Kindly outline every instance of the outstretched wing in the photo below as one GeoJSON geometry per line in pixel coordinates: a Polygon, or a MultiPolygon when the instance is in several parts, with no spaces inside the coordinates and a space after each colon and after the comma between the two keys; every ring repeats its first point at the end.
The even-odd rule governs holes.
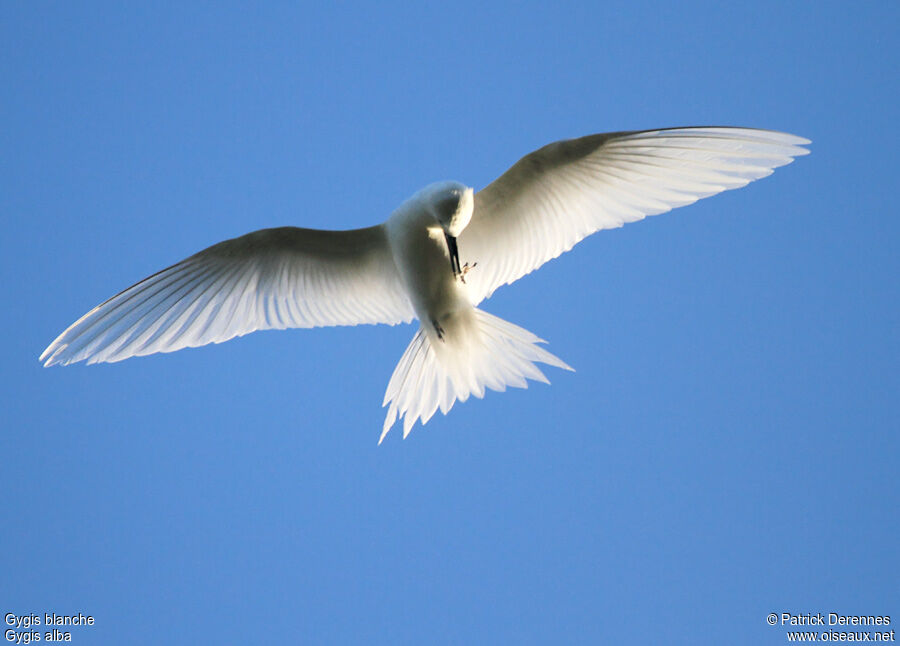
{"type": "Polygon", "coordinates": [[[474,305],[491,295],[496,288],[511,283],[566,251],[588,235],[692,203],[701,198],[743,186],[808,153],[801,145],[811,143],[807,139],[779,132],[731,127],[693,127],[672,129],[601,134],[555,142],[525,156],[492,183],[475,195],[473,219],[459,237],[459,252],[464,262],[478,262],[477,269],[466,276],[474,305]]]}
{"type": "Polygon", "coordinates": [[[395,266],[382,226],[346,231],[324,231],[289,227],[260,230],[213,246],[147,278],[97,306],[63,332],[40,356],[45,365],[67,364],[87,359],[88,363],[120,361],[125,358],[222,342],[260,329],[407,322],[415,315],[395,266]]]}

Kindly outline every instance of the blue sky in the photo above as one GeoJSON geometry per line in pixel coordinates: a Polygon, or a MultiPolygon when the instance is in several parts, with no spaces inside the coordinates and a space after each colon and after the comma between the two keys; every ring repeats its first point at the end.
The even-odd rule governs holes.
{"type": "Polygon", "coordinates": [[[896,200],[899,7],[897,3],[768,3],[400,4],[56,3],[5,2],[0,9],[0,203],[6,315],[0,319],[4,520],[0,538],[0,605],[4,613],[91,613],[97,625],[73,632],[75,643],[784,643],[786,630],[765,625],[769,612],[900,615],[897,457],[900,452],[900,297],[896,200]],[[811,155],[744,189],[596,236],[484,303],[483,308],[539,334],[576,372],[547,369],[552,382],[460,404],[403,440],[396,430],[377,448],[386,383],[415,328],[385,326],[259,333],[221,345],[105,365],[43,369],[36,357],[59,332],[94,305],[135,281],[214,242],[272,225],[348,228],[373,224],[425,183],[451,178],[482,188],[524,153],[556,139],[604,131],[702,124],[744,125],[796,132],[813,140],[811,155]]]}

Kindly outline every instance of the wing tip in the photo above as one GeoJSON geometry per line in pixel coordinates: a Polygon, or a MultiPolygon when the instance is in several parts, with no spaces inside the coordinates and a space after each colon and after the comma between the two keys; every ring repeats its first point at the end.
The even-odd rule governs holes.
{"type": "MultiPolygon", "coordinates": [[[[793,146],[811,145],[812,140],[802,136],[779,130],[738,126],[706,125],[708,126],[692,126],[674,127],[637,131],[626,134],[625,138],[633,137],[638,138],[663,134],[670,134],[674,136],[707,135],[726,135],[731,138],[742,139],[755,139],[770,143],[778,143],[793,146]]],[[[809,154],[809,150],[797,155],[809,154]]]]}
{"type": "Polygon", "coordinates": [[[67,344],[60,344],[56,341],[54,341],[42,352],[38,359],[38,361],[46,368],[61,363],[60,354],[65,348],[67,344]]]}

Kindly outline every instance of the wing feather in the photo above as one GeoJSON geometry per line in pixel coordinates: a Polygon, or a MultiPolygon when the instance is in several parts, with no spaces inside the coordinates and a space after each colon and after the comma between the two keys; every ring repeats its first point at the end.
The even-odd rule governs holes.
{"type": "Polygon", "coordinates": [[[85,360],[89,363],[118,361],[129,357],[217,343],[257,330],[343,325],[408,322],[415,316],[393,260],[382,226],[346,231],[325,231],[288,227],[262,230],[216,244],[137,283],[91,310],[67,329],[40,356],[45,365],[64,364],[85,360]]]}
{"type": "Polygon", "coordinates": [[[473,219],[459,237],[459,250],[463,261],[479,265],[466,278],[474,305],[491,295],[496,288],[515,281],[573,247],[581,239],[599,230],[617,227],[688,204],[723,191],[738,188],[772,173],[776,169],[809,152],[801,146],[810,143],[807,139],[774,131],[724,127],[697,127],[601,134],[552,143],[523,157],[504,174],[475,195],[473,219]]]}

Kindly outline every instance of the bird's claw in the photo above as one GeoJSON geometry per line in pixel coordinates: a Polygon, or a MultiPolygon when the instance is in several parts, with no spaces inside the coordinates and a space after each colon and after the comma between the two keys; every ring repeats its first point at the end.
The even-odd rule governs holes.
{"type": "Polygon", "coordinates": [[[463,284],[466,284],[465,278],[466,274],[477,266],[477,261],[470,265],[467,261],[463,266],[458,274],[460,279],[463,284]]]}
{"type": "Polygon", "coordinates": [[[437,334],[438,338],[442,341],[444,341],[444,331],[436,319],[432,319],[432,324],[434,329],[437,334]]]}

